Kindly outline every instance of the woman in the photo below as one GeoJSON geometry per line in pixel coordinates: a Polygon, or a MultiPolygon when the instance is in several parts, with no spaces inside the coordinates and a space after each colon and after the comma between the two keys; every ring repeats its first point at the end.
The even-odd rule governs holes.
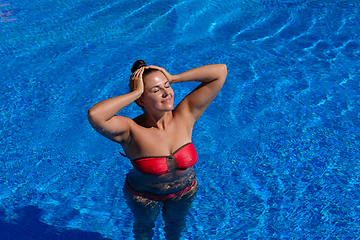
{"type": "Polygon", "coordinates": [[[127,175],[123,190],[127,203],[134,215],[133,233],[136,239],[151,239],[153,235],[153,228],[158,215],[161,209],[165,223],[165,233],[167,239],[180,239],[181,233],[186,225],[186,216],[198,188],[193,167],[197,160],[195,148],[191,142],[192,136],[192,131],[194,124],[219,92],[225,81],[227,73],[226,65],[220,64],[209,65],[196,68],[177,75],[171,75],[163,68],[155,66],[146,66],[145,61],[139,60],[134,63],[129,85],[130,93],[105,100],[94,105],[88,112],[88,117],[91,124],[99,133],[113,141],[120,143],[126,155],[131,161],[134,167],[127,175]],[[202,83],[184,98],[174,109],[174,93],[170,84],[183,82],[187,81],[197,81],[202,83]],[[134,101],[142,108],[144,113],[133,119],[116,115],[119,111],[134,101]]]}

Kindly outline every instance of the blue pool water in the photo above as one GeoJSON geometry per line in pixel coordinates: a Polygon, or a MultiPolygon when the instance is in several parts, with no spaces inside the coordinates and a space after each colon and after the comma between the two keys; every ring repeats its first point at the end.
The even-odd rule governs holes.
{"type": "MultiPolygon", "coordinates": [[[[360,20],[360,4],[355,0],[183,0],[126,1],[122,0],[39,0],[31,1],[0,0],[0,98],[1,102],[0,187],[0,239],[132,239],[132,216],[123,199],[122,187],[125,176],[132,165],[118,154],[122,147],[97,134],[87,122],[86,110],[98,101],[127,92],[127,85],[132,63],[140,58],[152,64],[164,67],[172,74],[210,63],[225,63],[228,67],[228,79],[221,92],[195,126],[193,138],[199,157],[196,168],[200,190],[188,215],[188,228],[183,234],[184,239],[360,239],[360,130],[360,83],[360,20]]],[[[177,102],[196,85],[189,83],[174,85],[177,102]]],[[[131,105],[121,113],[132,118],[141,112],[136,105],[131,105]]],[[[163,239],[163,223],[160,216],[156,226],[154,239],[163,239]]]]}

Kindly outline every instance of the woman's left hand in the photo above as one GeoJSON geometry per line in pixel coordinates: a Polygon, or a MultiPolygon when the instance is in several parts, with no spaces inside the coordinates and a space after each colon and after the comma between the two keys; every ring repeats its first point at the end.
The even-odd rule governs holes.
{"type": "Polygon", "coordinates": [[[146,69],[156,69],[160,71],[165,75],[169,82],[170,83],[174,83],[174,76],[167,72],[164,68],[152,65],[144,67],[146,69]]]}

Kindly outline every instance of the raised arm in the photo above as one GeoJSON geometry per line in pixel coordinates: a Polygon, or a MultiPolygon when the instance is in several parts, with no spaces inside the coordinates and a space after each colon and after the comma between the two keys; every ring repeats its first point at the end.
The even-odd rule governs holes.
{"type": "Polygon", "coordinates": [[[200,117],[205,110],[214,99],[222,87],[226,79],[227,73],[227,69],[226,65],[222,64],[214,64],[212,65],[208,65],[196,68],[190,70],[177,75],[171,75],[161,68],[159,68],[167,77],[171,83],[176,83],[190,81],[197,81],[202,83],[183,99],[175,109],[182,114],[188,115],[194,122],[200,117]]]}
{"type": "Polygon", "coordinates": [[[137,100],[142,94],[144,90],[144,86],[142,76],[144,69],[145,68],[141,68],[132,75],[130,84],[134,84],[134,90],[127,94],[104,100],[96,104],[88,110],[88,118],[91,125],[100,133],[106,137],[114,141],[119,142],[126,140],[129,136],[130,132],[130,125],[132,121],[131,119],[124,117],[114,115],[122,109],[131,103],[137,100]]]}

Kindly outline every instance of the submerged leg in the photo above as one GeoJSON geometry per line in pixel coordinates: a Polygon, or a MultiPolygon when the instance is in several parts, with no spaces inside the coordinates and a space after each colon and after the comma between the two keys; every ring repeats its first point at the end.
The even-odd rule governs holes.
{"type": "Polygon", "coordinates": [[[165,201],[164,206],[162,210],[163,214],[163,218],[165,222],[165,227],[164,227],[166,239],[171,240],[177,240],[181,238],[181,233],[186,227],[186,218],[188,211],[190,208],[192,203],[196,196],[196,193],[198,189],[198,184],[196,183],[191,190],[185,193],[180,196],[173,198],[175,199],[165,201]]]}
{"type": "Polygon", "coordinates": [[[127,188],[125,185],[123,189],[127,205],[131,210],[134,216],[133,232],[135,239],[140,240],[146,240],[151,239],[154,233],[153,229],[155,226],[155,222],[164,203],[160,201],[151,200],[149,199],[133,195],[127,188]]]}

